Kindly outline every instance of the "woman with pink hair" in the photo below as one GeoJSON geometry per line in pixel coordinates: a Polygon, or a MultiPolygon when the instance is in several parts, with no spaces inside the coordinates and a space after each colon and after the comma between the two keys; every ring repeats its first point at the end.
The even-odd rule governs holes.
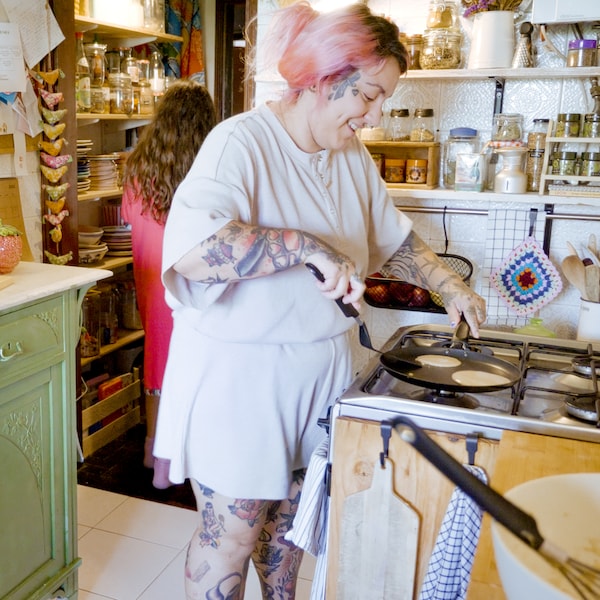
{"type": "Polygon", "coordinates": [[[411,221],[395,208],[372,158],[355,134],[358,129],[379,124],[384,101],[392,95],[408,64],[396,25],[372,13],[364,4],[356,4],[328,13],[318,13],[305,1],[277,10],[271,22],[265,54],[288,84],[282,97],[218,124],[207,137],[192,168],[176,192],[166,226],[163,259],[163,278],[174,319],[154,454],[171,461],[169,478],[176,483],[190,477],[198,504],[198,523],[189,546],[185,574],[188,599],[242,599],[250,559],[258,572],[264,598],[293,599],[302,551],[285,539],[296,512],[308,460],[327,435],[316,422],[349,384],[352,376],[349,333],[354,321],[343,316],[334,299],[358,306],[365,288],[363,277],[381,268],[409,282],[441,292],[451,320],[457,321],[463,312],[475,335],[485,316],[485,304],[411,230],[411,221]],[[324,275],[321,283],[304,266],[311,262],[324,275]]]}

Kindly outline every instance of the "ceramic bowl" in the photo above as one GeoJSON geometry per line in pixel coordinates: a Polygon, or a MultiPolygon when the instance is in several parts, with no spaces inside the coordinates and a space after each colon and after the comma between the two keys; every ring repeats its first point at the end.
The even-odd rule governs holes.
{"type": "Polygon", "coordinates": [[[99,243],[104,231],[102,228],[84,225],[80,225],[78,230],[78,234],[79,246],[88,247],[96,245],[99,243]]]}
{"type": "MultiPolygon", "coordinates": [[[[596,568],[600,568],[600,473],[583,473],[550,476],[526,482],[508,491],[504,496],[533,517],[543,538],[566,551],[568,555],[596,568]]],[[[540,555],[498,523],[492,521],[492,536],[496,562],[507,600],[520,600],[526,598],[542,598],[546,600],[569,600],[579,597],[563,575],[540,555]]]]}
{"type": "Polygon", "coordinates": [[[102,244],[97,246],[93,248],[79,248],[79,264],[88,264],[97,262],[103,259],[108,251],[108,248],[106,244],[102,244]]]}

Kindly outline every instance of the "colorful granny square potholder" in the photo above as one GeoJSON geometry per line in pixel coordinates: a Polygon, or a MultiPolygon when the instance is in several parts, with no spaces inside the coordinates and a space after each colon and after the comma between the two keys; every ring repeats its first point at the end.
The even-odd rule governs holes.
{"type": "Polygon", "coordinates": [[[562,289],[562,281],[559,273],[538,243],[533,237],[529,237],[512,251],[508,258],[490,275],[490,284],[499,294],[508,307],[521,316],[527,316],[536,312],[556,297],[562,289]]]}

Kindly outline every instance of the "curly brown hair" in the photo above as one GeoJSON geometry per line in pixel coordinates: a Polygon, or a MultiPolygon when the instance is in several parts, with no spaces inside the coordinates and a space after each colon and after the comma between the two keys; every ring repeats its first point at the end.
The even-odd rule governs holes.
{"type": "Polygon", "coordinates": [[[155,220],[164,223],[170,208],[173,196],[177,187],[188,172],[203,141],[216,123],[216,113],[213,101],[206,88],[193,80],[179,80],[170,86],[160,101],[153,119],[144,129],[136,145],[128,157],[126,162],[123,182],[125,186],[130,186],[142,199],[143,213],[150,212],[155,220]]]}

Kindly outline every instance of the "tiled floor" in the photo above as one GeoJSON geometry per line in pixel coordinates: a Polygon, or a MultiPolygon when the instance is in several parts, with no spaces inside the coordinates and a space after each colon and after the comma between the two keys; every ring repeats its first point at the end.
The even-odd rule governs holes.
{"type": "MultiPolygon", "coordinates": [[[[78,520],[79,556],[83,559],[79,572],[79,600],[184,600],[183,569],[187,544],[195,527],[196,515],[194,510],[114,493],[78,484],[78,520]]],[[[306,553],[301,569],[296,598],[300,600],[308,600],[314,567],[314,558],[306,553]]],[[[251,570],[244,600],[261,600],[256,574],[251,570]]]]}

